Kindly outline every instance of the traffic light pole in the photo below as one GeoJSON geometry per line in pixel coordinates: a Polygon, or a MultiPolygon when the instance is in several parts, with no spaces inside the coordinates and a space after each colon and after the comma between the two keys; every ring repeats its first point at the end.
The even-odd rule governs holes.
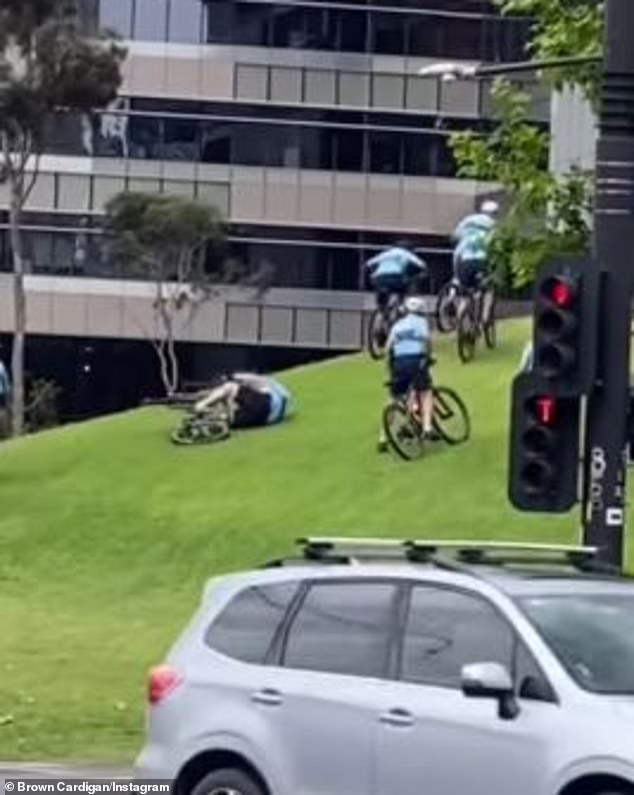
{"type": "Polygon", "coordinates": [[[585,437],[583,512],[584,543],[599,547],[603,561],[621,568],[624,562],[626,453],[626,429],[630,374],[630,332],[634,261],[634,47],[631,40],[634,27],[634,0],[607,0],[605,55],[597,162],[595,226],[595,266],[599,272],[601,288],[599,307],[598,376],[595,388],[588,398],[585,437]]]}

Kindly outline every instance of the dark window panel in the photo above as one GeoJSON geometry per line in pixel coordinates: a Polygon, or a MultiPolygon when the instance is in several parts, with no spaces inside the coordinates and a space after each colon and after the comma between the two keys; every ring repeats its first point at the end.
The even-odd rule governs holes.
{"type": "Polygon", "coordinates": [[[401,156],[402,148],[402,135],[399,133],[379,132],[371,131],[369,135],[370,167],[370,171],[374,173],[389,174],[400,174],[402,170],[401,156]]]}
{"type": "Polygon", "coordinates": [[[205,641],[212,649],[235,659],[254,664],[263,664],[267,653],[272,643],[274,635],[296,593],[297,587],[293,582],[266,586],[258,586],[249,588],[236,596],[207,630],[205,641]]]}
{"type": "Polygon", "coordinates": [[[171,119],[167,117],[164,122],[164,141],[162,155],[165,159],[192,161],[197,162],[200,158],[200,122],[195,120],[171,119]]]}
{"type": "Polygon", "coordinates": [[[337,27],[337,49],[343,51],[347,51],[363,53],[367,51],[368,44],[367,39],[369,14],[366,12],[346,10],[339,10],[336,17],[337,27]]]}
{"type": "Polygon", "coordinates": [[[208,39],[209,43],[232,44],[250,46],[267,46],[271,43],[270,38],[271,22],[275,7],[269,4],[259,4],[237,3],[232,0],[221,0],[211,4],[208,13],[208,39]]]}
{"type": "Polygon", "coordinates": [[[130,150],[130,156],[135,158],[146,159],[160,159],[163,148],[163,139],[162,120],[152,117],[135,117],[130,117],[129,128],[130,150]]]}
{"type": "Polygon", "coordinates": [[[373,12],[371,16],[371,51],[379,54],[402,55],[405,53],[405,35],[406,17],[400,14],[373,12]]]}
{"type": "Polygon", "coordinates": [[[498,662],[511,671],[515,641],[513,631],[488,602],[461,592],[431,587],[417,587],[413,589],[403,648],[402,677],[405,681],[456,688],[460,687],[462,666],[484,662],[498,662]]]}
{"type": "Polygon", "coordinates": [[[336,137],[335,166],[336,170],[349,171],[361,171],[363,167],[364,155],[364,136],[361,131],[353,130],[339,130],[336,137]]]}
{"type": "Polygon", "coordinates": [[[202,126],[201,137],[201,156],[202,162],[208,163],[231,164],[231,137],[232,125],[222,122],[215,123],[211,122],[204,122],[202,126]]]}
{"type": "Polygon", "coordinates": [[[393,610],[397,588],[390,584],[319,584],[311,588],[291,626],[287,640],[283,661],[286,667],[364,677],[381,677],[385,671],[393,610]]]}
{"type": "Polygon", "coordinates": [[[419,176],[431,174],[430,163],[430,151],[431,137],[422,135],[403,134],[404,158],[404,173],[408,175],[419,176]]]}
{"type": "Polygon", "coordinates": [[[300,128],[301,152],[301,158],[300,167],[310,169],[333,169],[333,164],[335,132],[331,129],[325,129],[306,127],[300,128]]]}

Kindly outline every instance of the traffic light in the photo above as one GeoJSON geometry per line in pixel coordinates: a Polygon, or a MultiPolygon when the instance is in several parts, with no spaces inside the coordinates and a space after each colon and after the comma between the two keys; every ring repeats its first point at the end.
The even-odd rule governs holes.
{"type": "Polygon", "coordinates": [[[592,270],[582,262],[561,260],[550,265],[540,274],[536,286],[533,343],[533,372],[548,382],[550,393],[560,396],[577,396],[590,392],[595,377],[597,334],[597,310],[599,298],[598,284],[592,270]]]}
{"type": "Polygon", "coordinates": [[[509,496],[512,504],[519,510],[541,512],[565,512],[571,509],[578,499],[579,454],[580,446],[580,398],[559,396],[550,391],[548,380],[538,378],[532,373],[522,373],[516,377],[513,385],[511,446],[510,454],[509,496]]]}

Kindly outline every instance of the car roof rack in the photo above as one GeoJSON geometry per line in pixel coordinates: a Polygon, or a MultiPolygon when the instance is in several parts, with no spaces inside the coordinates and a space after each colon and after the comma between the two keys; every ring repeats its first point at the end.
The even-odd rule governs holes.
{"type": "Polygon", "coordinates": [[[539,543],[457,540],[398,539],[313,536],[297,539],[301,555],[305,561],[328,563],[351,563],[365,561],[387,561],[402,560],[417,563],[428,563],[437,567],[467,572],[469,566],[486,565],[492,566],[515,565],[530,565],[567,566],[581,571],[611,573],[596,559],[599,551],[596,547],[539,543]]]}

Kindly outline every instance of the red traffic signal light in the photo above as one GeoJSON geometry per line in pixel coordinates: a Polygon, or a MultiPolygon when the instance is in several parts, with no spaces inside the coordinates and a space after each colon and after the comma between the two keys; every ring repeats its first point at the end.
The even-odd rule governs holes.
{"type": "Polygon", "coordinates": [[[549,379],[565,378],[575,367],[579,360],[577,348],[580,319],[577,299],[579,295],[579,280],[564,274],[556,274],[546,278],[540,283],[537,294],[535,332],[535,364],[537,371],[549,379]]]}
{"type": "Polygon", "coordinates": [[[523,373],[515,379],[513,390],[513,405],[511,435],[509,486],[509,494],[512,504],[521,510],[541,512],[564,512],[570,509],[577,499],[577,486],[579,442],[580,400],[576,397],[560,397],[548,391],[548,383],[530,373],[523,373]]]}
{"type": "Polygon", "coordinates": [[[577,285],[575,281],[565,276],[553,276],[544,282],[542,286],[542,294],[551,300],[557,307],[565,309],[571,307],[574,302],[578,292],[577,285]]]}

